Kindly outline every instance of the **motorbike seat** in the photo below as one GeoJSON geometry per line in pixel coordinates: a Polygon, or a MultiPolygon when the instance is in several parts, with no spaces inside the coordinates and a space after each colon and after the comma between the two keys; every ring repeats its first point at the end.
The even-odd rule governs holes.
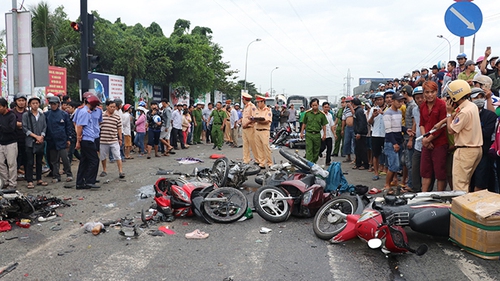
{"type": "Polygon", "coordinates": [[[314,183],[315,185],[315,176],[311,174],[306,175],[303,179],[302,177],[301,181],[307,186],[308,186],[308,187],[313,185],[314,183]]]}
{"type": "Polygon", "coordinates": [[[387,195],[387,194],[383,196],[386,204],[387,205],[391,206],[404,205],[407,203],[406,199],[398,197],[399,196],[391,195],[387,195]]]}

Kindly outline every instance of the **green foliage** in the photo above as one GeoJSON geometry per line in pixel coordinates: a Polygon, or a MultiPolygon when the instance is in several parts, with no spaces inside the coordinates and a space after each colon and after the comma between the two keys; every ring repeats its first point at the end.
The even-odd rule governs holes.
{"type": "MultiPolygon", "coordinates": [[[[179,19],[175,22],[170,37],[165,36],[162,29],[156,22],[152,22],[149,27],[145,27],[138,23],[130,27],[117,18],[114,23],[101,17],[96,11],[91,11],[95,18],[96,45],[88,53],[99,57],[99,65],[95,71],[125,76],[126,101],[133,101],[135,79],[145,79],[164,88],[180,89],[190,92],[193,99],[206,93],[218,90],[223,92],[232,99],[239,98],[243,83],[234,82],[237,78],[235,71],[231,70],[229,62],[224,62],[222,57],[223,53],[222,47],[212,41],[212,30],[208,27],[197,26],[190,30],[191,24],[189,20],[179,19]]],[[[70,27],[70,22],[78,19],[69,20],[63,6],[57,7],[52,13],[46,2],[41,2],[32,8],[33,46],[38,47],[47,46],[51,50],[49,54],[50,64],[68,68],[68,92],[76,99],[80,72],[80,34],[70,27]]],[[[257,93],[253,84],[246,83],[250,93],[257,93]]],[[[0,55],[2,52],[2,44],[0,40],[0,55]]]]}

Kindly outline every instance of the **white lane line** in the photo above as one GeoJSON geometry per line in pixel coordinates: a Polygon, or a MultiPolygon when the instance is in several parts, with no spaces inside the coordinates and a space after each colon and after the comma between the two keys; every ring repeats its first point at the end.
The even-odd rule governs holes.
{"type": "Polygon", "coordinates": [[[486,272],[485,268],[480,265],[476,264],[471,260],[466,257],[462,252],[456,251],[452,251],[443,247],[440,243],[436,243],[446,255],[452,257],[457,266],[462,272],[469,280],[494,281],[500,279],[493,278],[489,276],[486,272]]]}

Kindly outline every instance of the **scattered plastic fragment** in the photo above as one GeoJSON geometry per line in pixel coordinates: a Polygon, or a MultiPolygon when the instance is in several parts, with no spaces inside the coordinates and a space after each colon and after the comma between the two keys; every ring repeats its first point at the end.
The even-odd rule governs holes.
{"type": "Polygon", "coordinates": [[[264,227],[261,227],[260,231],[258,231],[262,234],[267,234],[272,231],[272,229],[264,227]]]}

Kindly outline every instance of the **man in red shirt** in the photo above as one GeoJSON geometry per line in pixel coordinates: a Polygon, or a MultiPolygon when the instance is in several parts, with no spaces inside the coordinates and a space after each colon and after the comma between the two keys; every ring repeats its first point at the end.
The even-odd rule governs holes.
{"type": "MultiPolygon", "coordinates": [[[[438,191],[444,191],[446,188],[446,163],[448,143],[445,128],[442,128],[422,139],[422,146],[421,163],[420,168],[422,180],[422,191],[425,192],[429,191],[431,180],[434,175],[438,183],[438,191]]],[[[426,81],[423,84],[425,102],[420,105],[420,130],[423,135],[431,130],[436,123],[446,118],[446,103],[437,97],[438,89],[438,85],[432,81],[426,81]]]]}

